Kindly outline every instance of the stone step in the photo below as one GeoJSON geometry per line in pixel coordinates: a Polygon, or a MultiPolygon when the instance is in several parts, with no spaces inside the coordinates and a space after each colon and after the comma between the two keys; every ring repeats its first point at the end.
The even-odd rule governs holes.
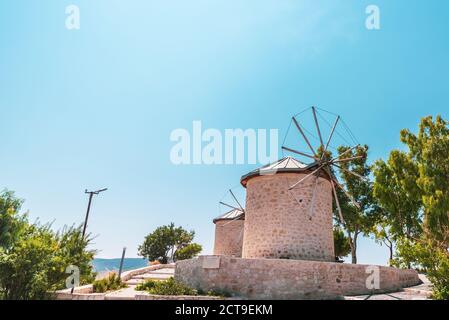
{"type": "Polygon", "coordinates": [[[135,295],[139,292],[135,290],[135,286],[131,285],[129,285],[129,287],[118,290],[111,293],[106,294],[104,298],[106,300],[135,300],[135,295]]]}
{"type": "Polygon", "coordinates": [[[164,268],[162,269],[155,270],[153,271],[148,272],[152,274],[154,273],[159,274],[168,274],[173,275],[174,273],[174,269],[170,268],[164,268]]]}
{"type": "Polygon", "coordinates": [[[133,279],[145,279],[145,280],[149,279],[158,280],[164,280],[169,278],[173,276],[173,274],[163,274],[149,273],[145,273],[147,274],[138,275],[133,277],[133,279]]]}

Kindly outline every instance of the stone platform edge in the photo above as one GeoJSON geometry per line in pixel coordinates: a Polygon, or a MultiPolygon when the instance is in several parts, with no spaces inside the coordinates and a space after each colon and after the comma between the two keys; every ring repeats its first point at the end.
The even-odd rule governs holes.
{"type": "Polygon", "coordinates": [[[363,265],[316,261],[277,259],[247,259],[218,255],[205,255],[193,259],[178,261],[175,270],[175,278],[185,284],[197,289],[222,291],[232,295],[250,299],[341,299],[345,296],[384,293],[399,291],[406,287],[417,285],[421,283],[418,274],[415,270],[372,265],[363,265]]]}

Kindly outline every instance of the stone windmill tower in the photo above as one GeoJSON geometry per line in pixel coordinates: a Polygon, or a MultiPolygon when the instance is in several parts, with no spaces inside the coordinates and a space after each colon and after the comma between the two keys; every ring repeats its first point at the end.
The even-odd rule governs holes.
{"type": "Polygon", "coordinates": [[[229,191],[236,205],[231,205],[221,201],[220,204],[231,209],[231,210],[216,218],[212,221],[215,225],[215,231],[214,254],[217,255],[224,255],[238,257],[242,256],[243,235],[244,227],[245,211],[231,189],[229,191]]]}
{"type": "Polygon", "coordinates": [[[292,157],[286,157],[271,164],[244,175],[241,179],[241,184],[247,189],[242,258],[269,258],[311,260],[318,261],[335,261],[333,237],[333,196],[336,202],[341,221],[343,221],[336,188],[341,188],[352,201],[352,198],[338,181],[333,172],[337,167],[341,170],[345,170],[355,175],[360,176],[339,166],[338,163],[354,160],[362,157],[343,158],[344,154],[334,158],[329,158],[327,151],[340,119],[338,115],[336,119],[326,143],[324,143],[318,121],[316,108],[311,107],[320,143],[319,148],[313,148],[302,127],[294,116],[292,120],[295,126],[310,149],[311,154],[284,147],[284,150],[306,157],[312,160],[310,164],[305,164],[292,157]]]}
{"type": "Polygon", "coordinates": [[[233,209],[221,216],[214,219],[215,229],[214,255],[224,255],[238,257],[242,256],[243,235],[244,225],[244,212],[238,209],[233,209]]]}

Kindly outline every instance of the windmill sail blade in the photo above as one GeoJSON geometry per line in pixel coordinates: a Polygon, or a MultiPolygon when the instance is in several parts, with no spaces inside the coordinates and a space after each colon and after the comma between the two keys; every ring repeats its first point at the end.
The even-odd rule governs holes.
{"type": "Polygon", "coordinates": [[[340,158],[344,155],[355,149],[361,145],[357,145],[353,147],[349,149],[348,149],[341,154],[337,156],[330,160],[331,161],[333,161],[340,158]]]}
{"type": "Polygon", "coordinates": [[[299,184],[307,179],[311,176],[313,175],[321,169],[322,169],[324,165],[319,166],[316,170],[315,170],[306,176],[304,177],[294,184],[295,185],[290,186],[288,190],[290,190],[294,188],[299,184]]]}
{"type": "Polygon", "coordinates": [[[316,113],[315,107],[312,107],[313,114],[315,123],[317,130],[321,145],[321,147],[324,147],[324,145],[320,129],[316,113]]]}
{"type": "Polygon", "coordinates": [[[351,201],[354,205],[356,207],[360,210],[361,208],[360,206],[355,200],[344,188],[341,184],[334,180],[334,181],[338,187],[342,190],[351,201]]]}
{"type": "Polygon", "coordinates": [[[332,163],[346,162],[365,158],[365,156],[357,156],[353,157],[342,159],[333,160],[332,163]]]}
{"type": "Polygon", "coordinates": [[[330,135],[328,139],[322,155],[321,159],[323,159],[326,152],[329,146],[330,142],[332,138],[337,125],[340,119],[340,116],[337,116],[337,118],[332,128],[330,135]]]}
{"type": "Polygon", "coordinates": [[[234,206],[228,204],[221,201],[218,203],[221,204],[230,208],[237,210],[242,211],[242,209],[234,207],[234,206]]]}
{"type": "Polygon", "coordinates": [[[229,191],[236,202],[240,208],[242,212],[246,212],[245,211],[235,196],[231,189],[229,189],[229,191]]]}
{"type": "Polygon", "coordinates": [[[338,197],[335,186],[334,182],[331,178],[331,183],[335,200],[336,202],[337,207],[340,219],[343,224],[345,224],[345,220],[344,220],[341,208],[340,203],[338,199],[338,197]]]}
{"type": "Polygon", "coordinates": [[[341,170],[342,170],[359,178],[363,180],[366,180],[366,177],[363,177],[363,176],[352,171],[346,169],[334,163],[332,163],[330,164],[336,167],[341,170]]]}
{"type": "Polygon", "coordinates": [[[305,141],[311,150],[314,156],[316,156],[316,153],[306,136],[303,131],[296,119],[295,117],[292,117],[292,119],[299,132],[300,132],[305,141]]]}
{"type": "Polygon", "coordinates": [[[287,151],[301,155],[307,157],[311,158],[315,160],[317,160],[319,159],[315,157],[299,151],[286,147],[283,146],[282,149],[287,151]]]}
{"type": "Polygon", "coordinates": [[[327,173],[328,173],[331,180],[332,184],[336,184],[346,195],[356,207],[360,210],[361,208],[360,206],[354,199],[344,188],[338,181],[332,173],[331,172],[329,164],[326,168],[327,173]]]}

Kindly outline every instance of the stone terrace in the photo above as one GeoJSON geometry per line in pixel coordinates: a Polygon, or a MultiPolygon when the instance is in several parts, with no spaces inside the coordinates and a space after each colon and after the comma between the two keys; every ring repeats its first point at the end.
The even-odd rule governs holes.
{"type": "MultiPolygon", "coordinates": [[[[70,290],[62,290],[57,292],[57,299],[62,300],[205,300],[220,299],[220,298],[208,296],[169,296],[151,295],[145,292],[134,290],[137,284],[148,279],[164,280],[174,275],[175,265],[161,265],[151,266],[139,269],[129,271],[122,273],[122,279],[129,287],[117,291],[106,293],[92,293],[92,285],[83,286],[75,288],[74,295],[70,294],[70,290]]],[[[420,275],[423,284],[387,294],[348,296],[344,297],[345,300],[422,300],[429,299],[431,288],[430,284],[425,276],[420,275]]],[[[240,299],[236,297],[232,299],[240,299]]]]}

